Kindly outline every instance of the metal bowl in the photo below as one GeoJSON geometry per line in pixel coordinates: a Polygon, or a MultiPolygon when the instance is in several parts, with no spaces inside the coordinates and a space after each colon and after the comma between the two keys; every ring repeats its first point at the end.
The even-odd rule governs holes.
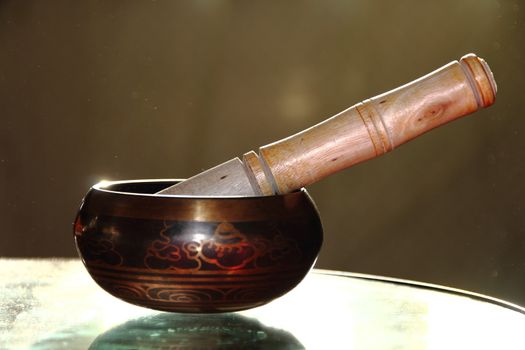
{"type": "Polygon", "coordinates": [[[106,182],[93,186],[84,199],[74,224],[74,236],[78,251],[86,268],[94,280],[109,293],[132,304],[164,311],[202,313],[237,311],[262,305],[284,294],[296,286],[312,267],[322,244],[322,226],[314,203],[304,188],[291,194],[261,197],[193,197],[152,195],[162,189],[175,184],[178,180],[138,180],[134,181],[106,182]]]}

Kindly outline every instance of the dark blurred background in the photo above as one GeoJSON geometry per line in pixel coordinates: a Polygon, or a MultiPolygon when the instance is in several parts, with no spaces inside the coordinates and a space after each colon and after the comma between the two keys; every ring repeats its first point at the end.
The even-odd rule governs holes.
{"type": "Polygon", "coordinates": [[[309,188],[322,214],[326,239],[316,267],[385,275],[443,284],[488,294],[525,305],[525,125],[523,97],[525,89],[525,1],[468,0],[418,1],[213,1],[0,1],[0,257],[75,256],[71,225],[81,199],[91,185],[101,180],[185,177],[310,126],[351,105],[412,80],[472,51],[488,60],[500,88],[495,106],[429,133],[387,155],[325,179],[309,188]]]}

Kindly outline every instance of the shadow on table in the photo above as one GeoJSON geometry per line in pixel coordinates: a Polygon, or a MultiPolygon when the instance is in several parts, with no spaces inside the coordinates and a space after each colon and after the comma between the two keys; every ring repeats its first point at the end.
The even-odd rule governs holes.
{"type": "Polygon", "coordinates": [[[159,314],[131,320],[113,328],[97,337],[91,344],[88,350],[102,350],[111,349],[115,350],[138,349],[304,349],[303,345],[289,332],[265,326],[258,320],[235,314],[217,314],[207,315],[185,314],[159,314]]]}

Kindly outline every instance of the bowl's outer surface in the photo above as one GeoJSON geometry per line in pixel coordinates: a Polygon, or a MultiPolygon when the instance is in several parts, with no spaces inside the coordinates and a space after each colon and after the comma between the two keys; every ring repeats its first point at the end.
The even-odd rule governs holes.
{"type": "Polygon", "coordinates": [[[322,244],[322,229],[318,213],[313,202],[304,190],[281,196],[234,198],[191,198],[146,195],[174,183],[174,181],[137,181],[112,183],[104,188],[94,186],[86,196],[75,221],[74,235],[78,250],[89,273],[102,288],[117,297],[131,303],[159,310],[179,312],[219,312],[236,311],[262,305],[286,293],[300,282],[313,265],[322,244]]]}

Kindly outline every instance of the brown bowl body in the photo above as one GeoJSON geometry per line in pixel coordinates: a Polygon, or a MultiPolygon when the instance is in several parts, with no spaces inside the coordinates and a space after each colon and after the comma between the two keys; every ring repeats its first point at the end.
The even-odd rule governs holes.
{"type": "Polygon", "coordinates": [[[94,186],[85,197],[74,224],[74,236],[78,251],[89,273],[102,288],[118,298],[137,305],[165,311],[182,312],[220,312],[237,311],[262,305],[286,293],[301,281],[314,263],[322,243],[322,229],[318,213],[312,200],[304,189],[290,194],[264,197],[247,197],[211,198],[168,196],[153,196],[152,194],[177,182],[173,180],[141,181],[111,182],[94,186]]]}

